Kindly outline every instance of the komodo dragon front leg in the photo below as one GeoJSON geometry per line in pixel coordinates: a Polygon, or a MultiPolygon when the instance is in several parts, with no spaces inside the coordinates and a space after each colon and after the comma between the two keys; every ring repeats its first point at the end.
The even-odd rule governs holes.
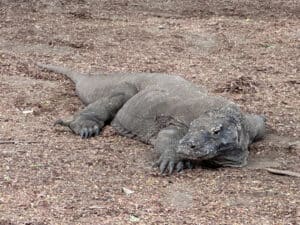
{"type": "Polygon", "coordinates": [[[153,166],[155,167],[159,167],[161,173],[165,173],[167,170],[169,174],[172,174],[175,168],[178,173],[186,167],[191,168],[192,166],[191,162],[183,159],[179,157],[176,153],[177,147],[181,138],[186,134],[187,130],[186,128],[179,128],[174,126],[170,126],[160,131],[154,143],[154,148],[160,155],[159,159],[158,160],[153,166]]]}
{"type": "Polygon", "coordinates": [[[103,127],[112,120],[120,108],[133,96],[138,92],[135,86],[128,83],[126,83],[114,89],[108,96],[100,98],[100,99],[90,104],[80,112],[76,114],[73,119],[69,121],[65,121],[60,119],[55,122],[55,126],[57,124],[69,127],[74,133],[79,135],[83,138],[87,138],[98,135],[103,127]]]}

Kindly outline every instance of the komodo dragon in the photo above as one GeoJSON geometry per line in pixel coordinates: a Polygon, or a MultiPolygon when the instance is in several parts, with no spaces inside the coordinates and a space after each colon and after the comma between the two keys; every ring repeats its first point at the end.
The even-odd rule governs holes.
{"type": "Polygon", "coordinates": [[[246,165],[248,154],[248,145],[264,137],[265,129],[265,119],[261,116],[242,113],[238,106],[232,102],[222,97],[209,94],[202,88],[178,76],[156,73],[127,73],[123,74],[117,73],[97,75],[87,75],[72,71],[62,67],[41,64],[37,66],[47,70],[65,75],[71,79],[76,85],[76,92],[86,107],[75,115],[71,121],[58,120],[56,123],[70,128],[74,133],[80,135],[83,139],[98,135],[103,127],[109,123],[122,135],[139,140],[148,144],[152,144],[160,156],[155,165],[160,168],[161,173],[171,173],[175,170],[180,171],[190,166],[193,160],[207,161],[213,165],[239,167],[246,165]]]}

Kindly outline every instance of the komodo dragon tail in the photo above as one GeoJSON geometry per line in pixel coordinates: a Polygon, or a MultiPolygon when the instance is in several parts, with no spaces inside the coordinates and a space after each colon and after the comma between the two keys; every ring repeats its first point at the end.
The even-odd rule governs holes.
{"type": "Polygon", "coordinates": [[[77,83],[85,77],[86,77],[86,75],[76,72],[66,68],[60,66],[48,65],[40,63],[37,63],[36,65],[41,68],[53,72],[60,74],[62,74],[66,76],[71,79],[74,83],[77,83]]]}

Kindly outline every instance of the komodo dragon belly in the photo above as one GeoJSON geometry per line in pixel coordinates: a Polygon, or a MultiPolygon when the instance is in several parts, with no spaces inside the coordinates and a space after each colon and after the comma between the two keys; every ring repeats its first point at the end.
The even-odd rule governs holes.
{"type": "Polygon", "coordinates": [[[128,137],[135,138],[146,143],[150,143],[157,135],[160,130],[173,123],[177,125],[180,121],[180,114],[184,113],[184,111],[181,113],[177,111],[174,107],[180,99],[178,96],[173,96],[166,91],[160,90],[143,90],[137,94],[127,101],[124,105],[118,112],[111,124],[120,134],[128,137]]]}

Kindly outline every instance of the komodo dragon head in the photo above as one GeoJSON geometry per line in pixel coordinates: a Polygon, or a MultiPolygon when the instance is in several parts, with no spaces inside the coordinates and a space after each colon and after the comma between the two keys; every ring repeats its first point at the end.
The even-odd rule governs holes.
{"type": "Polygon", "coordinates": [[[192,159],[201,160],[205,160],[210,159],[214,157],[222,155],[229,151],[234,149],[236,150],[240,148],[241,125],[241,121],[238,115],[230,115],[222,113],[207,113],[207,114],[198,118],[191,122],[190,127],[186,135],[180,140],[178,148],[177,153],[185,158],[192,159]]]}

